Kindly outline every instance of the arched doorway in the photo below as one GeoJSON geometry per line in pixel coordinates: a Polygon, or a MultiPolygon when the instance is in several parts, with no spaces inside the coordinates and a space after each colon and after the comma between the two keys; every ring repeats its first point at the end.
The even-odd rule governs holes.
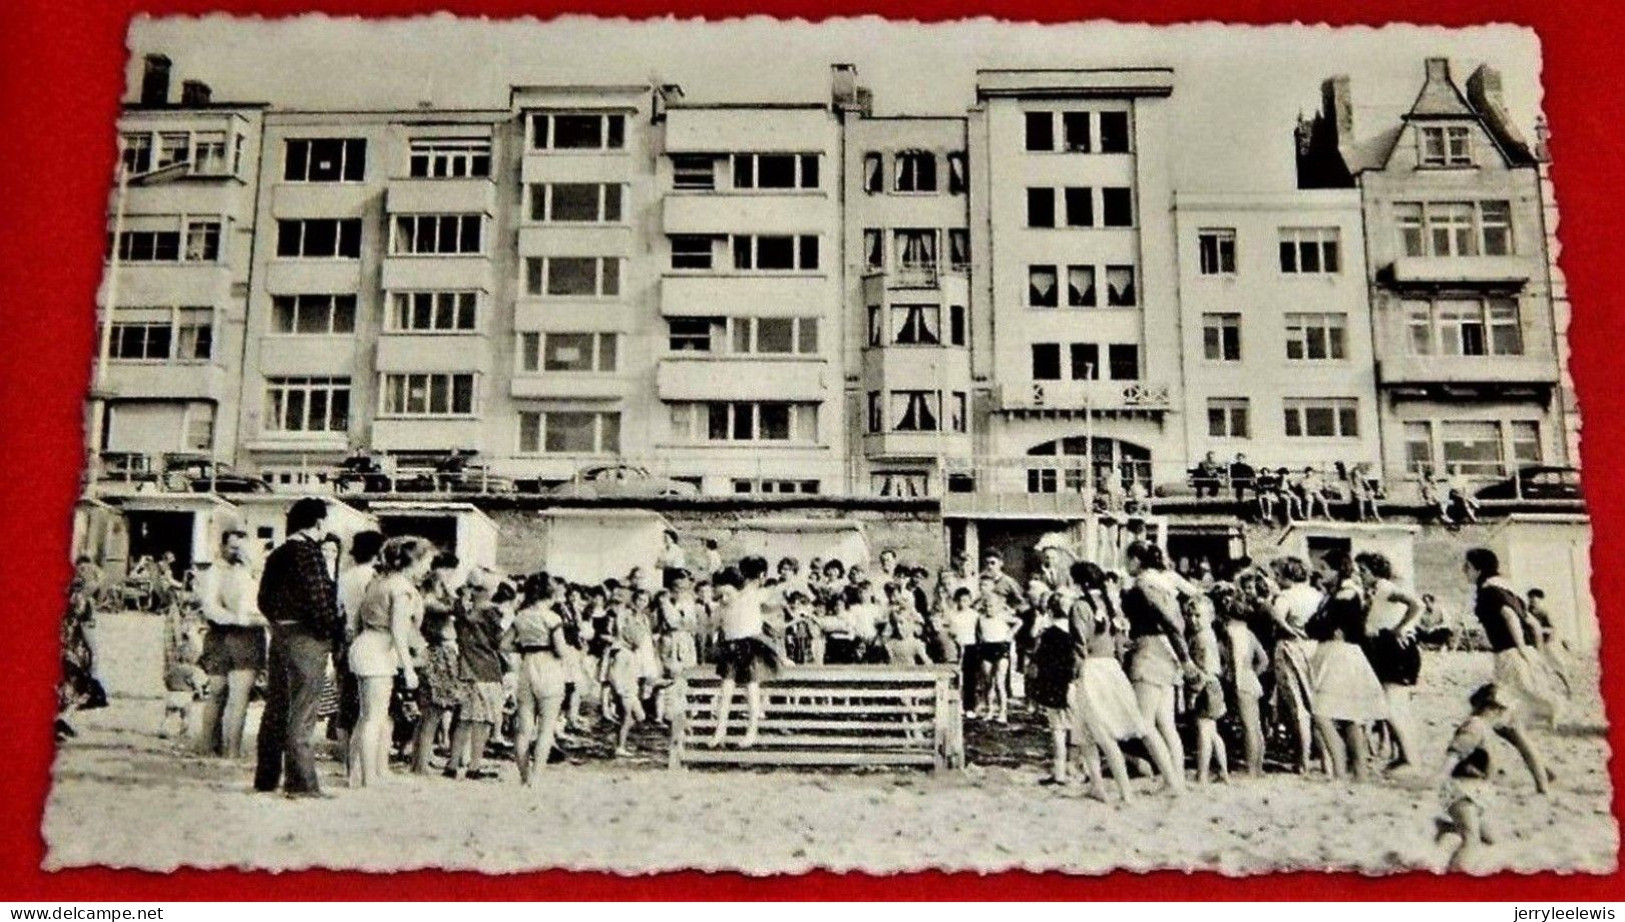
{"type": "Polygon", "coordinates": [[[1088,492],[1091,485],[1099,489],[1108,476],[1116,476],[1125,490],[1136,480],[1149,491],[1151,487],[1151,449],[1127,441],[1106,437],[1072,436],[1039,444],[1028,450],[1028,457],[1051,459],[1048,463],[1033,463],[1027,470],[1027,493],[1088,492]]]}

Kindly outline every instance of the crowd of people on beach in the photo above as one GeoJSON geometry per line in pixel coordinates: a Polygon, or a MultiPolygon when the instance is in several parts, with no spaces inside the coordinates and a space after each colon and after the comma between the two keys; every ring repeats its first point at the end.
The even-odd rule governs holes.
{"type": "MultiPolygon", "coordinates": [[[[1156,543],[1142,538],[1123,546],[1117,568],[1075,559],[1060,542],[1041,546],[1025,584],[1011,576],[1000,553],[957,554],[937,573],[883,550],[872,568],[835,559],[749,556],[725,565],[713,540],[692,561],[673,531],[656,565],[586,585],[543,571],[518,576],[467,566],[422,538],[356,533],[340,563],[322,500],[297,501],[288,514],[287,539],[255,567],[247,533],[227,531],[217,556],[166,616],[166,674],[173,718],[185,729],[189,701],[203,699],[193,742],[214,755],[241,757],[249,701],[263,675],[264,712],[258,736],[255,789],[322,797],[313,748],[324,725],[341,742],[350,786],[374,785],[390,774],[392,757],[411,771],[471,780],[499,777],[488,752],[511,752],[521,781],[532,785],[578,739],[605,721],[615,728],[615,754],[632,755],[635,726],[674,718],[674,677],[705,664],[723,680],[710,745],[752,747],[766,706],[765,683],[785,669],[822,664],[958,665],[964,717],[1004,733],[1013,712],[1042,714],[1053,746],[1046,785],[1086,782],[1098,799],[1133,799],[1132,775],[1154,775],[1169,792],[1239,774],[1280,770],[1368,780],[1423,765],[1409,699],[1422,670],[1425,606],[1380,554],[1334,550],[1317,563],[1293,556],[1178,572],[1156,543]],[[729,734],[728,719],[737,692],[746,700],[744,733],[729,734]]],[[[1477,690],[1443,769],[1453,795],[1446,807],[1467,853],[1475,846],[1484,797],[1469,787],[1487,775],[1489,737],[1509,739],[1543,791],[1549,779],[1525,724],[1555,724],[1568,692],[1563,656],[1539,589],[1520,594],[1502,578],[1494,552],[1476,548],[1466,554],[1463,574],[1477,586],[1475,616],[1495,660],[1494,682],[1477,690]]],[[[95,672],[86,638],[95,613],[92,568],[80,568],[64,629],[63,727],[95,672]]]]}

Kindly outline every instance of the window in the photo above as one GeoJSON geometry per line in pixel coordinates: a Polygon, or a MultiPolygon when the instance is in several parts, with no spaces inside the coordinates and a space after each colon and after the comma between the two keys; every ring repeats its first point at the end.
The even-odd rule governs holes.
{"type": "Polygon", "coordinates": [[[712,237],[701,235],[673,235],[669,238],[671,249],[671,269],[710,270],[714,268],[714,250],[712,237]]]}
{"type": "Polygon", "coordinates": [[[904,272],[934,273],[938,267],[937,250],[937,231],[933,229],[897,229],[894,233],[894,250],[898,269],[904,272]]]}
{"type": "Polygon", "coordinates": [[[130,262],[175,262],[181,259],[181,233],[177,230],[125,230],[119,237],[117,249],[118,259],[130,262]]]}
{"type": "Polygon", "coordinates": [[[458,215],[396,215],[393,219],[390,254],[395,255],[474,255],[482,252],[482,217],[477,214],[458,215]]]}
{"type": "Polygon", "coordinates": [[[941,432],[941,393],[934,391],[923,391],[904,390],[889,392],[892,427],[892,431],[903,432],[941,432]]]}
{"type": "Polygon", "coordinates": [[[344,433],[348,430],[351,383],[349,377],[282,377],[268,379],[263,424],[265,432],[286,433],[344,433]]]}
{"type": "Polygon", "coordinates": [[[1503,256],[1512,254],[1512,240],[1510,203],[1505,201],[1485,201],[1479,203],[1480,240],[1482,253],[1487,256],[1503,256]]]}
{"type": "Polygon", "coordinates": [[[1031,347],[1032,379],[1036,381],[1060,381],[1061,377],[1060,345],[1056,343],[1033,343],[1031,347]]]}
{"type": "Polygon", "coordinates": [[[965,346],[967,342],[967,316],[966,307],[962,305],[950,305],[950,327],[949,340],[951,346],[965,346]]]}
{"type": "Polygon", "coordinates": [[[1420,159],[1423,166],[1436,167],[1455,167],[1472,165],[1470,128],[1465,126],[1421,126],[1420,130],[1421,140],[1421,152],[1420,159]]]}
{"type": "Polygon", "coordinates": [[[1433,256],[1472,256],[1478,253],[1474,224],[1474,209],[1470,203],[1433,203],[1427,207],[1427,217],[1433,256]]]}
{"type": "Polygon", "coordinates": [[[1284,318],[1286,329],[1286,352],[1288,360],[1299,361],[1342,360],[1346,358],[1346,315],[1341,313],[1287,313],[1284,318]]]}
{"type": "Polygon", "coordinates": [[[1090,187],[1066,187],[1064,191],[1065,217],[1066,225],[1070,227],[1090,227],[1094,225],[1093,193],[1090,187]]]}
{"type": "Polygon", "coordinates": [[[1130,153],[1129,113],[1125,111],[1104,111],[1099,113],[1100,133],[1100,153],[1130,153]]]}
{"type": "Polygon", "coordinates": [[[819,156],[815,154],[766,154],[740,153],[732,156],[733,187],[737,189],[817,189],[819,185],[819,156]]]}
{"type": "Polygon", "coordinates": [[[1434,301],[1405,301],[1404,305],[1411,352],[1416,355],[1476,356],[1493,355],[1522,355],[1523,349],[1520,314],[1517,301],[1511,298],[1441,299],[1434,301]]]}
{"type": "Polygon", "coordinates": [[[391,294],[391,308],[386,318],[386,329],[392,332],[470,332],[477,329],[478,293],[473,291],[398,291],[391,294]]]}
{"type": "Polygon", "coordinates": [[[1339,273],[1339,246],[1340,236],[1337,228],[1289,228],[1280,228],[1279,252],[1281,272],[1289,274],[1339,273]]]}
{"type": "Polygon", "coordinates": [[[1057,273],[1055,266],[1029,266],[1028,305],[1035,307],[1058,307],[1057,273]]]}
{"type": "Polygon", "coordinates": [[[284,180],[290,182],[360,182],[364,178],[366,154],[366,140],[359,138],[339,138],[335,139],[290,139],[285,143],[284,180]]]}
{"type": "Polygon", "coordinates": [[[557,411],[523,411],[519,413],[520,429],[519,452],[523,454],[618,454],[620,450],[621,414],[617,412],[557,411]]]}
{"type": "Polygon", "coordinates": [[[675,352],[687,351],[708,353],[714,350],[714,338],[721,335],[726,322],[721,318],[689,317],[674,317],[668,319],[668,348],[675,352]]]}
{"type": "Polygon", "coordinates": [[[880,391],[870,391],[867,395],[867,432],[872,433],[879,433],[884,431],[883,395],[880,391]]]}
{"type": "Polygon", "coordinates": [[[551,223],[618,223],[622,221],[624,192],[622,184],[608,183],[554,183],[550,184],[531,184],[530,189],[530,220],[551,223]]]}
{"type": "Polygon", "coordinates": [[[475,375],[471,373],[389,373],[382,375],[381,414],[395,416],[471,416],[475,411],[475,375]]]}
{"type": "Polygon", "coordinates": [[[1440,257],[1485,255],[1502,256],[1512,253],[1510,202],[1506,201],[1395,203],[1394,212],[1402,249],[1406,256],[1415,257],[1435,256],[1440,257]]]}
{"type": "Polygon", "coordinates": [[[814,317],[736,317],[729,320],[732,332],[732,351],[736,354],[816,354],[818,350],[818,320],[814,317]]]}
{"type": "Polygon", "coordinates": [[[1134,222],[1133,217],[1132,191],[1126,187],[1103,187],[1101,193],[1103,226],[1112,227],[1132,227],[1134,222]]]}
{"type": "Polygon", "coordinates": [[[613,372],[617,371],[618,349],[617,335],[612,333],[546,333],[526,332],[520,334],[520,371],[527,372],[565,373],[570,372],[613,372]]]}
{"type": "Polygon", "coordinates": [[[1223,439],[1250,439],[1249,402],[1248,398],[1210,398],[1207,402],[1208,434],[1210,438],[1223,439]]]}
{"type": "Polygon", "coordinates": [[[735,495],[815,495],[819,493],[821,482],[815,479],[800,480],[763,478],[759,479],[734,478],[730,482],[735,495]]]}
{"type": "Polygon", "coordinates": [[[947,153],[946,159],[948,170],[948,194],[959,195],[968,194],[968,172],[966,154],[960,151],[947,153]]]}
{"type": "Polygon", "coordinates": [[[735,269],[747,271],[811,271],[819,268],[819,238],[815,235],[733,235],[732,244],[735,269]]]}
{"type": "Polygon", "coordinates": [[[1052,112],[1025,112],[1025,150],[1034,152],[1055,150],[1054,121],[1052,112]]]}
{"type": "Polygon", "coordinates": [[[1503,466],[1503,451],[1500,422],[1492,421],[1443,421],[1438,426],[1442,459],[1447,471],[1455,469],[1470,476],[1492,476],[1500,473],[1503,466]]]}
{"type": "Polygon", "coordinates": [[[1070,345],[1071,375],[1072,380],[1099,380],[1102,376],[1102,370],[1098,343],[1074,343],[1070,345]]]}
{"type": "Polygon", "coordinates": [[[1351,398],[1289,398],[1284,401],[1284,433],[1289,437],[1330,438],[1355,438],[1359,436],[1358,417],[1358,400],[1351,398]]]}
{"type": "Polygon", "coordinates": [[[188,163],[190,152],[190,136],[184,132],[179,133],[163,133],[159,135],[159,141],[157,152],[156,168],[160,169],[177,164],[188,163]]]}
{"type": "Polygon", "coordinates": [[[1078,307],[1094,307],[1098,302],[1096,291],[1096,273],[1095,266],[1067,266],[1068,295],[1067,306],[1078,307]]]}
{"type": "Polygon", "coordinates": [[[409,154],[409,175],[414,178],[485,178],[491,175],[492,146],[489,139],[432,138],[411,140],[409,154]]]}
{"type": "MultiPolygon", "coordinates": [[[[168,317],[169,309],[158,309],[166,317],[144,321],[115,320],[111,331],[109,347],[109,358],[116,361],[164,361],[170,358],[174,335],[173,321],[168,317]]],[[[120,314],[145,314],[144,310],[137,309],[133,311],[120,310],[120,314]]]]}
{"type": "Polygon", "coordinates": [[[1199,270],[1202,275],[1229,275],[1236,273],[1236,233],[1234,229],[1203,229],[1198,232],[1199,270]]]}
{"type": "Polygon", "coordinates": [[[680,441],[692,443],[733,442],[782,442],[811,444],[817,441],[817,405],[780,402],[718,401],[699,403],[672,403],[671,408],[671,423],[674,436],[680,441]]]}
{"type": "Polygon", "coordinates": [[[1107,288],[1107,307],[1133,306],[1137,304],[1137,295],[1135,289],[1135,274],[1133,266],[1107,266],[1105,272],[1107,288]]]}
{"type": "Polygon", "coordinates": [[[191,172],[195,175],[225,175],[235,172],[227,160],[228,134],[223,131],[199,131],[192,134],[192,147],[191,172]]]}
{"type": "Polygon", "coordinates": [[[933,193],[938,190],[936,156],[928,151],[911,150],[898,152],[894,157],[894,191],[901,193],[933,193]]]}
{"type": "Polygon", "coordinates": [[[1435,465],[1433,448],[1431,426],[1427,421],[1405,422],[1403,428],[1405,447],[1406,469],[1412,472],[1431,471],[1435,465]]]}
{"type": "Polygon", "coordinates": [[[948,233],[948,238],[950,262],[950,270],[957,272],[968,272],[971,262],[969,230],[965,228],[949,228],[948,233]]]}
{"type": "Polygon", "coordinates": [[[1513,461],[1520,466],[1540,464],[1542,458],[1542,447],[1539,422],[1534,421],[1508,421],[1513,461]]]}
{"type": "Polygon", "coordinates": [[[284,335],[350,335],[355,330],[356,296],[351,294],[302,294],[274,296],[272,307],[272,333],[284,335]]]}
{"type": "Polygon", "coordinates": [[[949,429],[956,433],[968,433],[968,395],[962,391],[954,391],[949,394],[949,429]]]}
{"type": "Polygon", "coordinates": [[[285,258],[338,258],[359,259],[362,223],[360,218],[343,219],[278,220],[277,256],[285,258]]]}
{"type": "Polygon", "coordinates": [[[1079,111],[1061,113],[1064,150],[1072,152],[1089,152],[1091,148],[1090,113],[1079,111]]]}
{"type": "Polygon", "coordinates": [[[529,257],[525,258],[526,292],[533,296],[560,297],[615,297],[619,295],[620,259],[613,257],[556,257],[529,257]]]}
{"type": "Polygon", "coordinates": [[[883,154],[876,152],[868,152],[864,154],[863,166],[864,176],[863,181],[865,193],[875,194],[883,191],[883,154]]]}
{"type": "Polygon", "coordinates": [[[216,220],[189,220],[186,224],[185,261],[213,262],[218,260],[221,236],[221,223],[216,220]]]}
{"type": "Polygon", "coordinates": [[[1136,380],[1140,379],[1139,348],[1137,344],[1111,344],[1108,348],[1110,378],[1114,380],[1136,380]]]}
{"type": "Polygon", "coordinates": [[[616,150],[625,148],[626,117],[621,114],[552,114],[534,113],[530,119],[530,138],[532,150],[616,150]]]}
{"type": "Polygon", "coordinates": [[[929,496],[929,473],[922,471],[884,471],[871,473],[871,491],[873,495],[884,497],[909,498],[929,496]]]}
{"type": "Polygon", "coordinates": [[[124,135],[122,139],[122,166],[128,174],[139,174],[149,172],[152,167],[152,135],[144,133],[124,135]]]}
{"type": "Polygon", "coordinates": [[[1203,337],[1204,359],[1211,361],[1236,362],[1241,360],[1241,315],[1237,313],[1203,313],[1203,337]]]}
{"type": "Polygon", "coordinates": [[[716,159],[708,155],[672,155],[673,188],[679,190],[714,190],[716,177],[716,159]]]}
{"type": "Polygon", "coordinates": [[[941,345],[940,327],[940,306],[928,304],[893,304],[890,310],[892,325],[892,342],[901,345],[941,345]]]}
{"type": "Polygon", "coordinates": [[[867,310],[868,342],[870,346],[878,346],[883,344],[883,327],[881,317],[881,308],[877,305],[868,305],[867,310]]]}
{"type": "Polygon", "coordinates": [[[1027,226],[1037,228],[1051,228],[1055,226],[1055,198],[1053,189],[1046,187],[1042,188],[1030,188],[1026,189],[1027,203],[1027,226]]]}
{"type": "Polygon", "coordinates": [[[869,271],[878,271],[884,269],[884,235],[882,230],[877,228],[868,228],[863,231],[863,240],[864,268],[869,271]]]}

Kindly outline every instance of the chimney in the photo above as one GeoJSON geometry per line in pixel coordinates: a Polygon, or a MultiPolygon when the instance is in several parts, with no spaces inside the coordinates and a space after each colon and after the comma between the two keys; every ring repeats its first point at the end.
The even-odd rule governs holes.
{"type": "Polygon", "coordinates": [[[832,96],[832,106],[838,110],[848,110],[858,108],[860,104],[856,65],[848,63],[831,64],[832,96]]]}
{"type": "Polygon", "coordinates": [[[140,104],[150,106],[162,106],[168,103],[170,80],[171,61],[167,56],[160,54],[147,54],[144,60],[144,68],[140,96],[140,104]]]}
{"type": "Polygon", "coordinates": [[[1449,59],[1445,57],[1430,57],[1425,60],[1425,76],[1428,81],[1435,81],[1450,82],[1450,70],[1449,59]]]}
{"type": "Polygon", "coordinates": [[[208,84],[198,80],[184,80],[181,87],[181,105],[185,107],[200,108],[208,106],[211,101],[212,91],[208,84]]]}
{"type": "Polygon", "coordinates": [[[1347,75],[1340,75],[1325,80],[1322,85],[1322,103],[1324,118],[1334,128],[1338,142],[1346,142],[1354,139],[1354,117],[1350,79],[1347,75]]]}

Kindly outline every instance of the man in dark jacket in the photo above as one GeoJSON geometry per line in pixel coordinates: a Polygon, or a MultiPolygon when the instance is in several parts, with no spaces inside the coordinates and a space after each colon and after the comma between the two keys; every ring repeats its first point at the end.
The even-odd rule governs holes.
{"type": "Polygon", "coordinates": [[[267,793],[280,787],[291,797],[322,797],[315,767],[312,739],[321,694],[334,644],[342,629],[335,588],[320,546],[327,533],[327,505],[318,498],[296,500],[286,515],[287,539],[266,558],[258,592],[258,608],[271,625],[267,689],[259,733],[255,789],[267,793]]]}

